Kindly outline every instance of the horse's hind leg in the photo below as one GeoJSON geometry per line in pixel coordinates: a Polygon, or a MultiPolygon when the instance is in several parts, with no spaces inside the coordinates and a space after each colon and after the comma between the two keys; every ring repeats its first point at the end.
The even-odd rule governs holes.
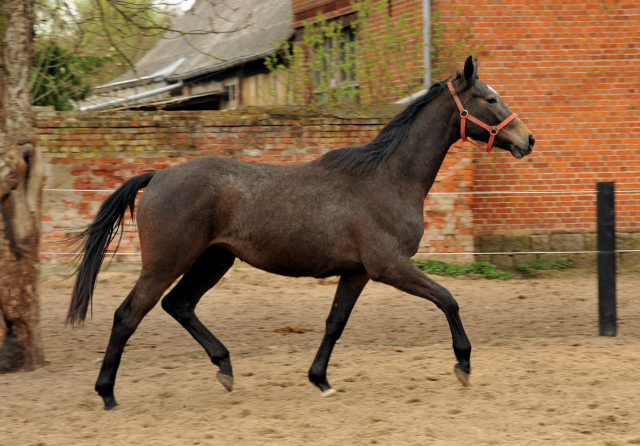
{"type": "Polygon", "coordinates": [[[116,376],[124,348],[128,340],[135,331],[140,322],[158,301],[162,294],[175,278],[170,278],[166,275],[162,276],[158,275],[152,276],[142,274],[128,296],[115,312],[112,330],[95,389],[103,399],[106,411],[117,406],[113,391],[116,376]]]}
{"type": "Polygon", "coordinates": [[[219,247],[211,246],[201,255],[173,289],[162,299],[162,308],[177,320],[203,347],[213,363],[219,367],[218,379],[228,391],[232,390],[233,380],[232,369],[228,350],[201,322],[194,313],[195,308],[202,296],[219,281],[232,265],[235,258],[231,253],[219,247]]]}
{"type": "Polygon", "coordinates": [[[329,396],[335,394],[335,391],[329,384],[326,377],[326,373],[330,357],[336,342],[340,337],[345,327],[352,310],[357,300],[369,279],[368,275],[363,274],[359,275],[345,275],[341,276],[331,310],[326,323],[326,330],[320,347],[315,358],[308,375],[311,382],[321,389],[324,396],[329,396]]]}

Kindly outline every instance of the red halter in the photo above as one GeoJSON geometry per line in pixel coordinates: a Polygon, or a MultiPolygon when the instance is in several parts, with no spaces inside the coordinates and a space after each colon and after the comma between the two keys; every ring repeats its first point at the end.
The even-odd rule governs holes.
{"type": "Polygon", "coordinates": [[[486,147],[486,152],[489,153],[492,149],[495,137],[501,129],[507,125],[517,117],[517,113],[514,113],[496,126],[491,126],[481,121],[468,113],[462,104],[451,82],[447,82],[447,85],[460,112],[461,122],[460,132],[462,140],[470,142],[481,149],[485,149],[485,147],[482,143],[472,140],[468,140],[466,136],[466,120],[468,119],[486,130],[490,133],[490,137],[486,147]]]}

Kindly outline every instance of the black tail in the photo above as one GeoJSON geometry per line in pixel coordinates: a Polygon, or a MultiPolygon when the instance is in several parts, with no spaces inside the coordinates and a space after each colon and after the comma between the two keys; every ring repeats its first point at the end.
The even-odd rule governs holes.
{"type": "Polygon", "coordinates": [[[120,231],[120,226],[128,207],[133,218],[134,209],[137,192],[148,184],[155,172],[149,172],[129,179],[125,182],[110,196],[104,201],[95,219],[77,238],[78,244],[82,246],[83,258],[77,270],[77,278],[74,286],[70,305],[66,319],[66,323],[80,323],[84,321],[92,298],[98,273],[101,267],[109,245],[120,231]]]}

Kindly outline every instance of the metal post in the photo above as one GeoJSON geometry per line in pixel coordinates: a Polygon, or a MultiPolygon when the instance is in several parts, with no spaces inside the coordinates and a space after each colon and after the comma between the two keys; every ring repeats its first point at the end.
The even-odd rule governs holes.
{"type": "Polygon", "coordinates": [[[598,182],[597,187],[597,232],[598,266],[599,316],[599,336],[616,336],[617,327],[616,320],[616,268],[615,235],[614,188],[614,182],[598,182]]]}

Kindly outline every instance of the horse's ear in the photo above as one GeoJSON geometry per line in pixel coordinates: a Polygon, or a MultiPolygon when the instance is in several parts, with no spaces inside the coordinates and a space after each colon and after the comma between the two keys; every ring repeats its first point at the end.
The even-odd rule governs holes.
{"type": "Polygon", "coordinates": [[[478,62],[477,57],[475,60],[471,55],[465,60],[464,72],[464,76],[468,85],[474,82],[477,77],[477,72],[478,62]]]}

